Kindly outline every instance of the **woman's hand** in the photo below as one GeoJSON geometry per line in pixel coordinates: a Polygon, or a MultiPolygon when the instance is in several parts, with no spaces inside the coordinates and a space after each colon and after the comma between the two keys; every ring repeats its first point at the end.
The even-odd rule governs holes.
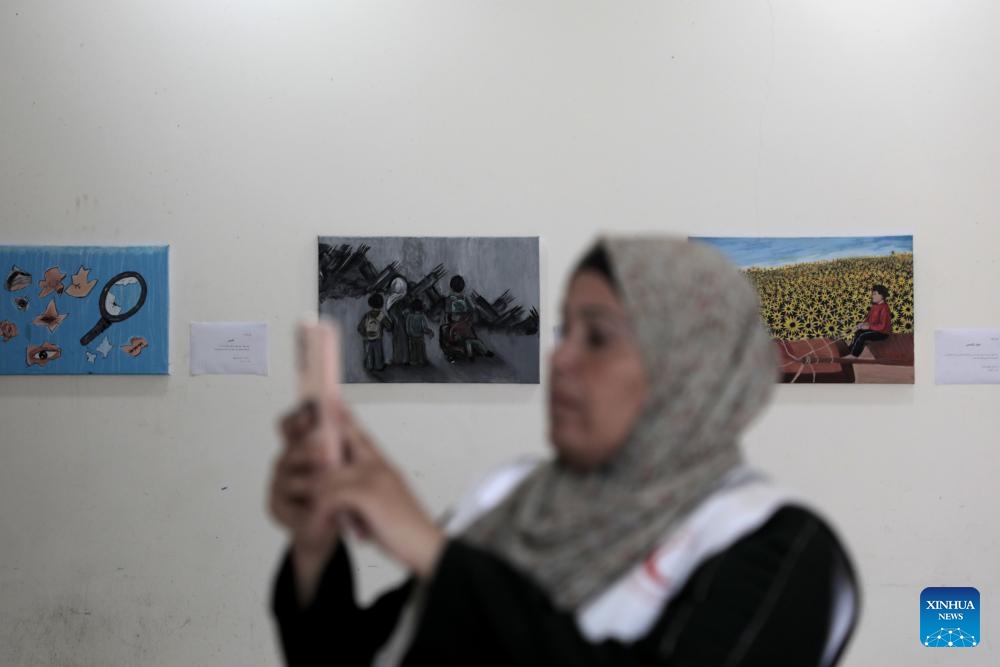
{"type": "Polygon", "coordinates": [[[323,481],[323,473],[332,466],[326,454],[332,447],[317,440],[318,409],[315,404],[306,403],[280,420],[279,429],[284,439],[284,448],[274,464],[268,499],[268,508],[272,517],[290,533],[292,558],[300,604],[306,605],[311,600],[323,569],[336,546],[338,538],[337,520],[326,512],[318,501],[318,492],[323,481]]]}
{"type": "Polygon", "coordinates": [[[444,534],[414,496],[397,470],[381,456],[370,437],[364,432],[346,408],[342,408],[338,419],[345,449],[346,464],[323,471],[324,481],[317,500],[325,511],[335,514],[346,514],[355,522],[360,522],[367,537],[373,540],[385,553],[411,570],[417,577],[426,578],[432,573],[445,541],[444,534]]]}

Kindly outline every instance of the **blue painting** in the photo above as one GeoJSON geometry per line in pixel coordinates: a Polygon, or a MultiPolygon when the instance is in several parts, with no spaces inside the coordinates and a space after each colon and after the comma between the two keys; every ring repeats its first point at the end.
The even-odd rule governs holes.
{"type": "Polygon", "coordinates": [[[168,374],[169,325],[168,246],[0,246],[0,276],[4,276],[0,301],[0,375],[157,374],[168,374]]]}

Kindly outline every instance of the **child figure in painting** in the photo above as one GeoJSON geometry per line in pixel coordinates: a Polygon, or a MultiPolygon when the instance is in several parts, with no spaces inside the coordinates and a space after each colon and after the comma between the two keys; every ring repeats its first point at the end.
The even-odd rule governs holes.
{"type": "Polygon", "coordinates": [[[424,337],[428,335],[434,338],[434,332],[430,328],[424,312],[424,304],[419,298],[414,300],[410,306],[405,312],[405,331],[408,342],[408,363],[412,366],[426,366],[428,362],[424,337]]]}
{"type": "Polygon", "coordinates": [[[360,321],[357,328],[358,333],[362,336],[364,343],[364,366],[367,371],[381,371],[385,369],[385,363],[383,351],[383,335],[384,331],[393,329],[393,324],[382,309],[384,302],[382,295],[377,293],[371,295],[368,300],[369,310],[360,321]]]}
{"type": "Polygon", "coordinates": [[[456,315],[463,319],[467,319],[471,320],[473,316],[473,307],[471,302],[464,292],[466,284],[463,276],[456,274],[450,279],[449,284],[451,291],[446,300],[446,314],[449,320],[454,319],[450,316],[456,315]]]}
{"type": "Polygon", "coordinates": [[[463,357],[470,361],[474,361],[476,356],[494,357],[494,353],[486,348],[474,330],[474,309],[471,301],[464,293],[466,284],[463,276],[455,274],[448,283],[452,291],[446,299],[446,323],[442,328],[441,346],[449,362],[454,362],[456,357],[463,357]]]}
{"type": "Polygon", "coordinates": [[[448,361],[453,364],[457,358],[463,358],[469,361],[475,361],[475,356],[493,357],[495,356],[478,337],[473,326],[471,319],[453,313],[449,318],[449,322],[441,327],[441,347],[448,361]]]}
{"type": "Polygon", "coordinates": [[[890,309],[886,301],[889,295],[888,291],[883,285],[875,285],[872,289],[872,304],[865,320],[856,326],[854,338],[850,346],[848,358],[856,358],[860,356],[868,342],[885,340],[892,331],[892,321],[890,309]]]}

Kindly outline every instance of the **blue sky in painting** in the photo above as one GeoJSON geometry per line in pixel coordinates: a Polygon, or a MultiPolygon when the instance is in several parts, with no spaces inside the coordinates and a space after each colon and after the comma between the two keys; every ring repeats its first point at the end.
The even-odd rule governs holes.
{"type": "Polygon", "coordinates": [[[913,236],[873,236],[869,237],[691,237],[697,241],[707,243],[722,251],[727,257],[741,268],[756,267],[776,267],[790,264],[837,259],[850,257],[883,256],[896,252],[913,252],[913,236]]]}

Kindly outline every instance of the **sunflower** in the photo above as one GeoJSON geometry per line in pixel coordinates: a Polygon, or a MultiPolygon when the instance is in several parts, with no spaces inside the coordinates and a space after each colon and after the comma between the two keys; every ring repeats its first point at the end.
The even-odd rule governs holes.
{"type": "Polygon", "coordinates": [[[782,324],[785,331],[790,334],[789,338],[794,338],[799,336],[803,326],[802,322],[796,316],[786,316],[782,324]]]}

